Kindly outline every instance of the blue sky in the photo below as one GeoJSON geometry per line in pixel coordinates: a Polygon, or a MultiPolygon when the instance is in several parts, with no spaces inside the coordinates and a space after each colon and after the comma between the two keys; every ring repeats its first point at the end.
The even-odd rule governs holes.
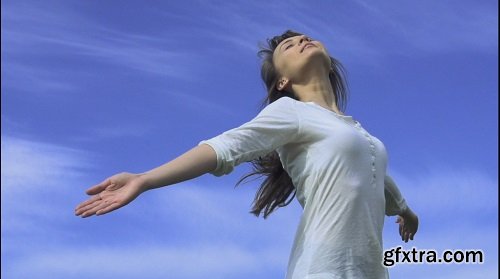
{"type": "Polygon", "coordinates": [[[346,66],[351,93],[346,113],[358,119],[368,131],[383,141],[389,154],[389,169],[408,202],[420,218],[420,228],[413,242],[403,243],[398,237],[395,217],[387,217],[384,232],[384,249],[400,245],[407,249],[483,249],[486,261],[483,265],[397,265],[390,269],[391,278],[497,278],[498,274],[498,119],[498,2],[490,1],[115,1],[2,1],[1,152],[1,190],[2,278],[231,278],[283,278],[301,208],[296,200],[264,220],[248,213],[259,183],[251,182],[234,189],[235,182],[250,170],[250,164],[242,164],[229,175],[218,178],[208,175],[145,193],[127,207],[97,218],[75,218],[73,208],[85,198],[84,189],[120,171],[143,172],[175,158],[200,142],[246,122],[256,115],[265,93],[259,74],[258,43],[291,28],[324,42],[330,53],[346,66]]]}

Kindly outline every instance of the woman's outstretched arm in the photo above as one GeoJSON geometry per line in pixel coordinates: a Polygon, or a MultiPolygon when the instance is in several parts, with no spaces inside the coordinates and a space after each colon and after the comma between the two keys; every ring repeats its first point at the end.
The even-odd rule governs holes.
{"type": "Polygon", "coordinates": [[[88,189],[86,193],[92,196],[77,206],[74,214],[84,217],[105,214],[117,209],[129,203],[145,191],[156,188],[177,183],[194,178],[209,172],[216,176],[228,174],[240,163],[250,161],[271,151],[299,137],[299,125],[300,119],[295,108],[297,100],[287,97],[283,97],[266,106],[258,115],[249,121],[239,126],[207,140],[202,141],[195,147],[173,160],[161,166],[141,174],[122,173],[109,177],[102,182],[88,189]]]}
{"type": "Polygon", "coordinates": [[[213,148],[206,144],[202,144],[195,147],[173,160],[163,165],[142,174],[140,175],[144,178],[146,185],[146,190],[157,188],[174,184],[200,176],[215,169],[217,164],[217,159],[216,154],[213,148]]]}
{"type": "Polygon", "coordinates": [[[197,177],[214,170],[217,166],[217,156],[215,150],[207,144],[200,144],[171,161],[151,170],[141,174],[121,173],[112,176],[106,179],[102,182],[88,189],[86,193],[92,197],[76,206],[75,213],[77,216],[86,217],[105,214],[124,206],[131,202],[142,193],[148,190],[174,184],[197,177]]]}

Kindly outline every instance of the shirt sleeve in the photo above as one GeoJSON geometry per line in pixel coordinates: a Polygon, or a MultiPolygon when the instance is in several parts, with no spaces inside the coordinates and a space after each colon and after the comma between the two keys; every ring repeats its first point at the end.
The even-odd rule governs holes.
{"type": "Polygon", "coordinates": [[[293,141],[298,137],[299,123],[299,116],[296,110],[296,100],[289,97],[282,97],[277,100],[269,104],[263,109],[254,118],[238,127],[226,131],[219,135],[209,139],[200,141],[198,145],[204,144],[208,144],[215,150],[217,157],[217,168],[211,172],[214,176],[221,176],[231,173],[236,166],[243,162],[247,162],[269,153],[279,147],[293,141]]]}
{"type": "Polygon", "coordinates": [[[406,210],[408,206],[406,202],[396,184],[392,178],[388,175],[386,175],[384,181],[384,190],[386,202],[385,203],[385,215],[390,216],[399,215],[406,210]]]}

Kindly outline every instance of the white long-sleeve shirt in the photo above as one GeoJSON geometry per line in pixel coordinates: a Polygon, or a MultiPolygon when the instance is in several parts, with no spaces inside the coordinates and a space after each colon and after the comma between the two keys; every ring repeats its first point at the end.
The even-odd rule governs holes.
{"type": "Polygon", "coordinates": [[[303,102],[287,97],[282,97],[264,108],[255,118],[239,126],[207,140],[199,141],[213,147],[217,155],[217,167],[211,174],[220,176],[231,173],[235,166],[252,160],[276,150],[284,168],[290,176],[296,189],[296,197],[303,210],[295,236],[286,274],[286,279],[385,279],[389,277],[387,270],[382,264],[383,243],[382,238],[384,215],[391,216],[399,214],[406,209],[407,205],[394,181],[386,174],[387,156],[386,149],[381,141],[367,132],[352,116],[340,115],[313,102],[303,102]]]}

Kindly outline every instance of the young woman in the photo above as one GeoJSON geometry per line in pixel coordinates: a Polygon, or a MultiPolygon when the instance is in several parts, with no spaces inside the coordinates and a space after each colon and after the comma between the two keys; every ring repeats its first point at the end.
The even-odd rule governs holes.
{"type": "Polygon", "coordinates": [[[364,129],[360,122],[342,112],[347,98],[347,86],[342,65],[330,55],[322,43],[307,36],[287,29],[283,34],[267,40],[269,47],[260,49],[259,54],[263,59],[261,74],[268,91],[267,104],[256,117],[240,126],[209,139],[201,141],[198,145],[170,162],[142,174],[122,173],[110,177],[86,191],[91,197],[76,207],[76,215],[84,217],[106,214],[129,203],[145,191],[181,182],[208,173],[218,176],[228,174],[242,162],[252,162],[256,170],[242,179],[257,174],[267,176],[256,195],[252,212],[258,217],[263,209],[265,218],[277,207],[285,207],[292,192],[304,209],[295,237],[286,274],[286,279],[388,278],[388,271],[382,264],[383,243],[382,232],[385,215],[390,216],[398,215],[399,231],[403,241],[413,240],[418,227],[418,218],[410,209],[391,177],[386,174],[387,154],[383,143],[364,129]]]}

